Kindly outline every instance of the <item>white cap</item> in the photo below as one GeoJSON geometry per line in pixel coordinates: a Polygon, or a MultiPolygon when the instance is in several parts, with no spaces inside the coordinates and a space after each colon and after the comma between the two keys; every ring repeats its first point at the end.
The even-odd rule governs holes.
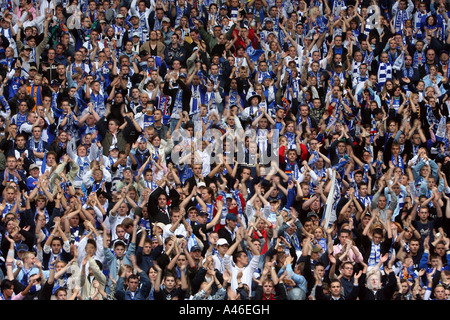
{"type": "Polygon", "coordinates": [[[229,245],[229,244],[225,238],[220,238],[217,242],[217,246],[225,245],[229,245]]]}

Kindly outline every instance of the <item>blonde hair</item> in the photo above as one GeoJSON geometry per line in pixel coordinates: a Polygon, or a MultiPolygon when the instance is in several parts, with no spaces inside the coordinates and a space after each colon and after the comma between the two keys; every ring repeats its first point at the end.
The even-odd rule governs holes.
{"type": "Polygon", "coordinates": [[[317,6],[312,6],[309,11],[309,14],[308,14],[310,17],[314,15],[319,15],[320,13],[319,7],[317,6]]]}
{"type": "Polygon", "coordinates": [[[35,253],[31,251],[26,251],[23,255],[22,260],[24,260],[29,257],[31,256],[35,257],[35,253]]]}
{"type": "Polygon", "coordinates": [[[321,226],[313,226],[313,228],[312,233],[314,234],[317,229],[320,229],[322,232],[323,236],[327,235],[326,234],[326,233],[325,229],[321,226]]]}

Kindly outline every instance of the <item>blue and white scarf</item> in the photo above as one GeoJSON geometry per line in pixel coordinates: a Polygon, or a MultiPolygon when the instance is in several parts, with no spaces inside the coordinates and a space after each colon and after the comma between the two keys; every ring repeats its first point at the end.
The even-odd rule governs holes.
{"type": "Polygon", "coordinates": [[[405,173],[405,169],[403,159],[400,154],[397,157],[397,159],[395,159],[394,155],[392,155],[391,160],[395,168],[396,167],[400,167],[402,171],[402,173],[405,173]]]}
{"type": "Polygon", "coordinates": [[[200,112],[201,94],[201,89],[200,91],[201,85],[195,85],[197,86],[191,85],[191,92],[192,92],[190,104],[191,109],[190,112],[190,116],[191,116],[200,112]]]}
{"type": "Polygon", "coordinates": [[[395,32],[398,33],[402,32],[404,24],[409,18],[408,16],[408,12],[405,10],[398,10],[398,11],[395,18],[394,23],[395,32]]]}
{"type": "Polygon", "coordinates": [[[380,248],[381,244],[377,245],[376,246],[372,240],[370,255],[368,261],[368,266],[370,267],[374,267],[380,260],[380,256],[381,256],[380,252],[380,248]]]}
{"type": "Polygon", "coordinates": [[[430,126],[434,123],[434,127],[432,127],[433,131],[437,127],[439,122],[440,122],[436,117],[431,106],[432,105],[427,104],[425,105],[426,111],[426,117],[427,121],[430,126]]]}
{"type": "Polygon", "coordinates": [[[383,88],[387,80],[392,80],[392,67],[389,63],[385,63],[381,62],[379,66],[378,73],[378,84],[381,90],[381,88],[383,88]]]}
{"type": "Polygon", "coordinates": [[[300,243],[300,242],[296,233],[295,233],[291,236],[286,232],[285,231],[284,237],[289,244],[294,245],[295,249],[298,251],[302,250],[300,243]]]}

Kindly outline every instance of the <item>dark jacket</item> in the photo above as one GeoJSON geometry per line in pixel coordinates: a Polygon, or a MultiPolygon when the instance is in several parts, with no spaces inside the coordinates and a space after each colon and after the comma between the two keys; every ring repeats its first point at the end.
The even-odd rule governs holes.
{"type": "MultiPolygon", "coordinates": [[[[113,139],[113,135],[107,130],[108,124],[107,117],[103,117],[97,122],[98,132],[101,138],[103,150],[103,155],[108,156],[109,154],[109,150],[112,144],[113,139]]],[[[124,135],[123,131],[120,131],[116,134],[117,138],[117,146],[119,149],[119,151],[125,151],[127,142],[124,135]]]]}
{"type": "Polygon", "coordinates": [[[158,187],[154,190],[153,190],[149,197],[148,204],[147,209],[148,207],[149,221],[152,223],[162,222],[164,224],[170,224],[170,208],[174,207],[179,205],[179,200],[180,196],[178,192],[174,188],[170,189],[168,194],[160,187],[158,187]],[[167,205],[168,213],[165,212],[157,205],[158,201],[158,197],[162,194],[166,194],[168,200],[167,205]]]}
{"type": "Polygon", "coordinates": [[[395,275],[392,270],[388,275],[387,283],[379,290],[378,289],[375,293],[366,287],[366,273],[363,273],[359,279],[359,296],[360,300],[391,300],[395,291],[397,287],[397,281],[395,275]]]}
{"type": "Polygon", "coordinates": [[[182,100],[183,102],[182,107],[183,111],[185,111],[189,113],[190,109],[190,101],[192,93],[190,89],[184,82],[179,79],[174,83],[180,88],[170,88],[169,86],[169,82],[167,81],[164,82],[163,92],[164,94],[172,97],[171,102],[171,104],[169,108],[170,114],[172,114],[175,102],[175,99],[177,94],[180,89],[183,90],[182,95],[182,100]]]}
{"type": "MultiPolygon", "coordinates": [[[[371,250],[372,240],[367,236],[362,235],[361,238],[361,245],[362,249],[361,252],[363,256],[365,264],[366,263],[367,263],[370,256],[371,250]]],[[[380,254],[381,256],[389,252],[390,249],[392,244],[392,238],[388,238],[381,242],[380,249],[380,254]]]]}
{"type": "MultiPolygon", "coordinates": [[[[316,300],[333,300],[332,296],[323,292],[323,288],[322,285],[317,285],[315,288],[315,294],[316,300]]],[[[340,298],[337,300],[356,300],[358,296],[359,290],[359,286],[353,286],[353,288],[349,296],[347,297],[341,294],[340,298]]]]}

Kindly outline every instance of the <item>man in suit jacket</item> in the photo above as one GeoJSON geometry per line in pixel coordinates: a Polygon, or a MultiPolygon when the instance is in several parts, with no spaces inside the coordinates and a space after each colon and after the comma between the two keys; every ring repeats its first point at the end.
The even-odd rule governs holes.
{"type": "Polygon", "coordinates": [[[169,187],[168,193],[166,190],[167,188],[163,185],[154,189],[150,195],[147,206],[149,218],[149,223],[154,223],[161,222],[166,225],[171,223],[170,216],[170,212],[171,208],[178,206],[180,201],[180,195],[175,188],[169,187]]]}
{"type": "Polygon", "coordinates": [[[355,279],[353,289],[348,297],[343,296],[342,286],[339,279],[335,279],[331,280],[330,285],[330,294],[325,294],[323,290],[322,283],[320,276],[316,278],[316,285],[315,290],[316,300],[356,300],[359,292],[358,277],[355,276],[355,279]]]}
{"type": "Polygon", "coordinates": [[[211,182],[214,182],[213,178],[212,178],[208,176],[203,176],[202,171],[203,173],[203,164],[194,163],[192,167],[193,174],[190,178],[186,179],[184,186],[188,186],[188,192],[190,193],[194,187],[195,186],[199,187],[199,182],[204,182],[206,188],[207,187],[209,186],[211,182]]]}
{"type": "Polygon", "coordinates": [[[218,234],[219,238],[224,238],[228,242],[230,246],[236,241],[237,221],[237,216],[232,213],[228,213],[225,220],[226,221],[226,225],[222,228],[218,230],[218,234]]]}

